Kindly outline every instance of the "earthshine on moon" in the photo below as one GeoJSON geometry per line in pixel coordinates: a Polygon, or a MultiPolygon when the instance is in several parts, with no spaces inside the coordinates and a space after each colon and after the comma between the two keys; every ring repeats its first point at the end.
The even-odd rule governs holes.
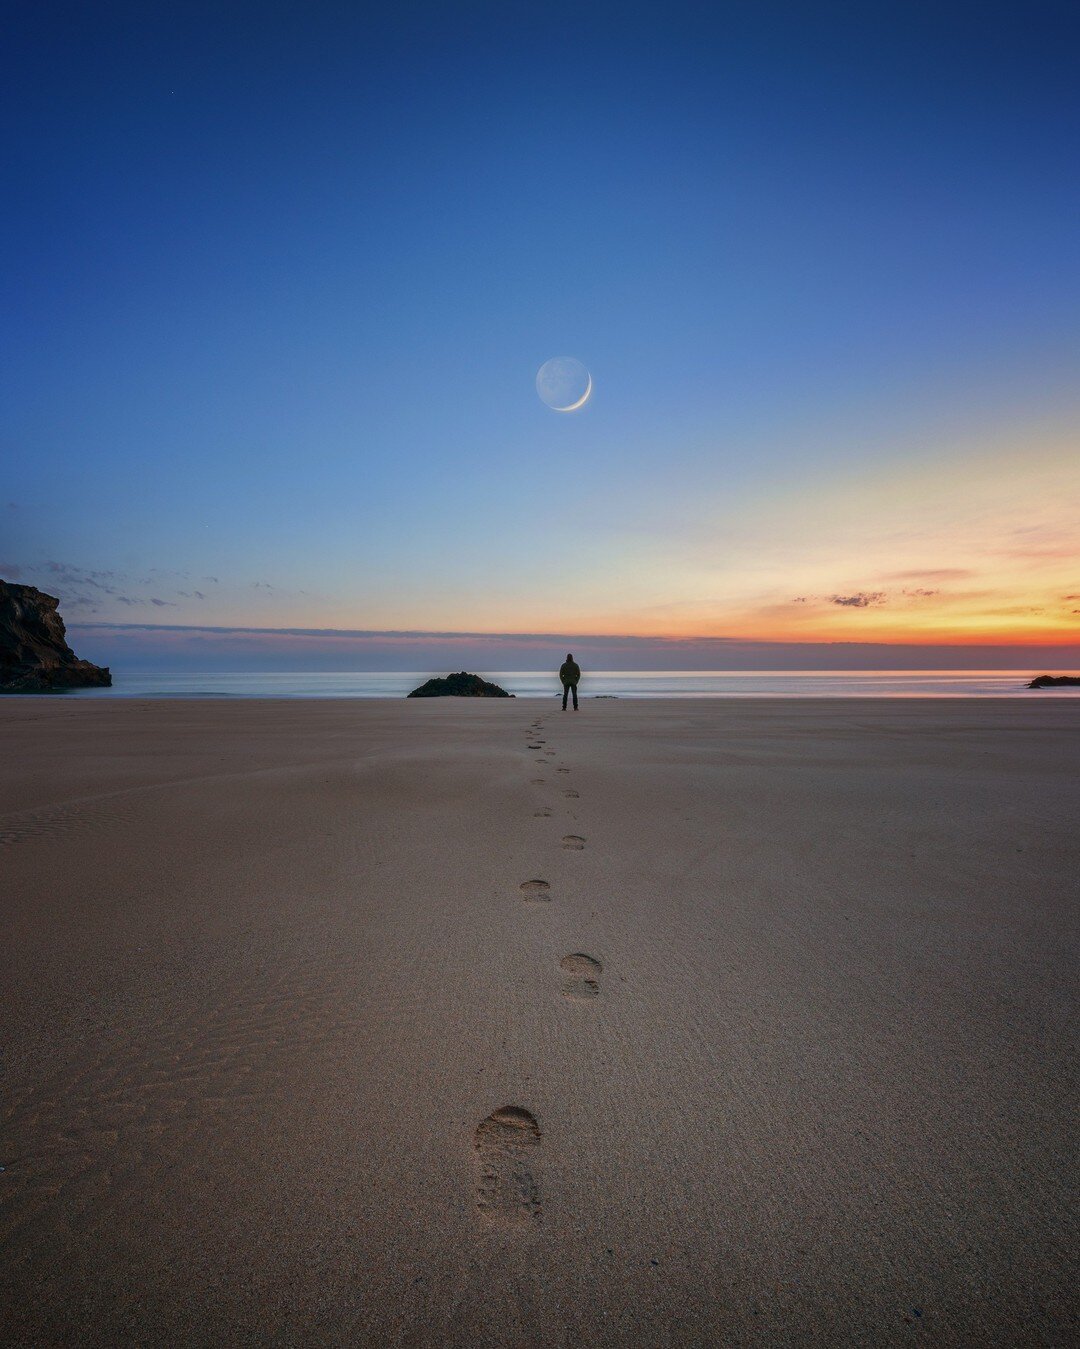
{"type": "Polygon", "coordinates": [[[590,371],[576,358],[563,356],[550,359],[541,366],[536,376],[536,387],[538,395],[547,406],[558,412],[573,412],[583,407],[591,395],[593,384],[590,371]]]}

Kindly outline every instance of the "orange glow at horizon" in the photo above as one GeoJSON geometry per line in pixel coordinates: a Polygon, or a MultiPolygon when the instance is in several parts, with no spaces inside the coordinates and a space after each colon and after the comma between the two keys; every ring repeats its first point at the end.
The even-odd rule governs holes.
{"type": "MultiPolygon", "coordinates": [[[[475,547],[475,522],[462,525],[462,567],[435,569],[424,559],[373,578],[347,558],[316,558],[313,575],[298,578],[303,590],[260,584],[221,585],[206,605],[172,604],[160,619],[249,629],[393,633],[404,644],[411,634],[529,635],[560,634],[604,637],[798,643],[872,643],[941,646],[1080,646],[1080,458],[1075,437],[1015,431],[990,446],[939,444],[916,455],[899,446],[887,462],[849,462],[830,474],[806,466],[802,476],[721,491],[687,479],[675,504],[656,499],[635,512],[628,496],[589,502],[588,528],[572,516],[551,522],[540,550],[523,540],[517,520],[491,520],[482,548],[475,547]]],[[[132,613],[95,599],[101,617],[128,621],[132,613]]]]}
{"type": "MultiPolygon", "coordinates": [[[[800,642],[874,642],[935,645],[1068,645],[1080,642],[1080,456],[1071,440],[987,452],[947,455],[843,482],[817,481],[718,509],[713,520],[689,517],[679,541],[664,540],[654,556],[609,565],[588,596],[600,601],[630,589],[640,599],[636,607],[604,612],[599,603],[578,616],[577,629],[607,635],[800,642]]],[[[566,630],[557,612],[545,612],[539,621],[566,630]]]]}

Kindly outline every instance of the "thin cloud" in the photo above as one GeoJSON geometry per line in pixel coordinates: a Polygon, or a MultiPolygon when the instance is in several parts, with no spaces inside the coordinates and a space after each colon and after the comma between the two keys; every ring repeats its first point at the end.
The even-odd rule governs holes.
{"type": "Polygon", "coordinates": [[[116,575],[111,571],[87,570],[50,559],[43,564],[43,570],[58,580],[61,584],[77,588],[89,587],[111,595],[116,595],[116,588],[109,583],[116,575]]]}
{"type": "Polygon", "coordinates": [[[886,574],[882,579],[902,581],[908,580],[935,581],[941,581],[959,579],[966,579],[976,574],[971,570],[963,568],[938,568],[936,569],[915,569],[886,574]]]}
{"type": "Polygon", "coordinates": [[[844,607],[864,608],[885,603],[887,598],[885,592],[861,592],[850,596],[834,595],[828,597],[830,603],[844,607]]]}
{"type": "Polygon", "coordinates": [[[159,607],[163,607],[172,603],[163,600],[149,597],[133,596],[135,597],[127,597],[126,602],[130,604],[139,605],[151,604],[159,607]]]}

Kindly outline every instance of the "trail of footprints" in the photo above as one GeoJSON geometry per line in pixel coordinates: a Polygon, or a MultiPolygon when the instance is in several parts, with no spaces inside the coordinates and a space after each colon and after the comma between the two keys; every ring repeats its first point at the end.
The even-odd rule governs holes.
{"type": "MultiPolygon", "coordinates": [[[[536,1174],[536,1156],[542,1137],[538,1121],[530,1111],[514,1104],[498,1108],[478,1124],[474,1134],[474,1146],[481,1170],[475,1199],[478,1211],[490,1222],[504,1228],[527,1230],[542,1218],[540,1189],[536,1174]]],[[[563,956],[557,966],[562,975],[561,996],[572,1002],[589,1003],[601,995],[602,962],[581,951],[563,956]]],[[[552,901],[551,883],[536,876],[519,883],[521,898],[530,905],[552,901]]],[[[534,761],[542,766],[557,751],[547,748],[540,733],[544,721],[540,717],[529,725],[527,749],[544,753],[534,761]]],[[[586,848],[586,837],[567,833],[560,842],[565,851],[582,851],[586,848]]],[[[534,811],[534,818],[551,818],[554,810],[545,804],[534,811]]],[[[566,799],[579,799],[578,791],[569,788],[562,793],[566,799]]],[[[532,785],[543,786],[547,781],[540,777],[531,779],[532,785]]],[[[571,771],[567,766],[556,766],[556,771],[565,775],[571,771]]]]}

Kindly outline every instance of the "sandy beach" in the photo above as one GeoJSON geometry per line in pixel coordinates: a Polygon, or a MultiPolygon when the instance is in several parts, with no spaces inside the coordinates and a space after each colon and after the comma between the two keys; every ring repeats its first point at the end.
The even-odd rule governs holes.
{"type": "Polygon", "coordinates": [[[0,865],[3,869],[4,1109],[0,1179],[4,1337],[8,1344],[796,1345],[897,1344],[1064,1345],[1076,1335],[1075,1078],[1080,704],[1032,694],[1032,701],[584,701],[577,716],[548,701],[117,701],[12,699],[0,705],[0,865]]]}

